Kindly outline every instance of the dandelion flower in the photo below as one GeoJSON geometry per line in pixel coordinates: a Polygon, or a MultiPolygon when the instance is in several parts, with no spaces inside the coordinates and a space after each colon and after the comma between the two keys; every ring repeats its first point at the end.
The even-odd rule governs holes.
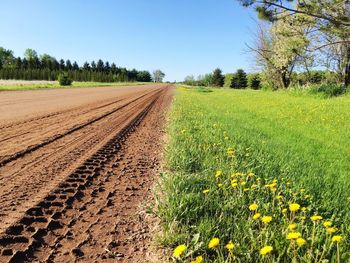
{"type": "Polygon", "coordinates": [[[336,235],[332,237],[332,241],[335,242],[339,242],[343,240],[343,237],[339,235],[336,235]]]}
{"type": "Polygon", "coordinates": [[[292,232],[287,234],[287,239],[289,240],[293,240],[297,239],[301,237],[301,234],[298,232],[292,232]]]}
{"type": "Polygon", "coordinates": [[[223,185],[224,184],[220,183],[218,185],[219,188],[223,187],[223,185]]]}
{"type": "Polygon", "coordinates": [[[296,242],[299,247],[300,247],[306,244],[306,240],[300,237],[296,239],[296,242]]]}
{"type": "Polygon", "coordinates": [[[273,247],[271,246],[266,246],[261,249],[260,250],[260,254],[264,256],[272,252],[273,251],[273,247]]]}
{"type": "Polygon", "coordinates": [[[304,213],[307,209],[306,207],[302,207],[301,209],[304,213]]]}
{"type": "Polygon", "coordinates": [[[285,213],[283,214],[287,213],[287,209],[285,207],[283,210],[282,208],[282,213],[285,213]]]}
{"type": "Polygon", "coordinates": [[[222,172],[223,171],[220,170],[216,171],[216,172],[215,176],[218,177],[222,175],[222,172]]]}
{"type": "Polygon", "coordinates": [[[289,209],[291,212],[295,212],[299,210],[300,209],[300,205],[296,203],[293,203],[289,205],[289,209]]]}
{"type": "Polygon", "coordinates": [[[251,204],[249,207],[249,210],[252,211],[256,211],[258,209],[258,205],[254,203],[255,204],[251,204]]]}
{"type": "Polygon", "coordinates": [[[197,256],[195,260],[190,262],[191,263],[202,263],[203,261],[203,257],[201,256],[197,256]]]}
{"type": "Polygon", "coordinates": [[[220,242],[220,239],[218,238],[215,238],[211,239],[208,245],[209,250],[210,249],[214,248],[218,246],[220,242]]]}
{"type": "Polygon", "coordinates": [[[282,195],[278,195],[277,198],[278,200],[279,198],[279,200],[283,198],[283,196],[282,195]]]}
{"type": "Polygon", "coordinates": [[[260,218],[261,216],[261,214],[260,213],[256,213],[255,215],[254,213],[253,219],[256,220],[260,218]]]}
{"type": "Polygon", "coordinates": [[[261,220],[262,222],[266,224],[271,222],[272,220],[272,216],[263,216],[261,220]]]}
{"type": "Polygon", "coordinates": [[[330,221],[326,221],[326,223],[325,221],[323,225],[326,227],[331,227],[332,226],[332,222],[330,221]]]}
{"type": "Polygon", "coordinates": [[[326,232],[330,233],[334,233],[338,230],[335,228],[326,228],[326,232]]]}
{"type": "Polygon", "coordinates": [[[210,190],[208,189],[206,189],[202,191],[204,192],[202,193],[206,194],[210,192],[210,190]]]}
{"type": "Polygon", "coordinates": [[[297,228],[297,224],[293,223],[291,224],[289,224],[288,228],[289,230],[293,230],[297,228]]]}
{"type": "Polygon", "coordinates": [[[188,247],[184,244],[182,244],[178,246],[174,249],[173,253],[173,257],[178,258],[182,255],[187,248],[188,247]]]}
{"type": "Polygon", "coordinates": [[[227,247],[225,248],[229,250],[229,251],[233,250],[235,246],[232,241],[229,241],[225,247],[227,247]]]}
{"type": "Polygon", "coordinates": [[[322,220],[323,217],[318,215],[314,215],[313,217],[312,215],[310,219],[315,222],[316,221],[322,220]]]}

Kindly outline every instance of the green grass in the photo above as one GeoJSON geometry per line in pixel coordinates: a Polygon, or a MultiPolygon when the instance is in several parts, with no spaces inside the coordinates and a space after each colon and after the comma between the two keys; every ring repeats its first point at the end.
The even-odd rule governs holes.
{"type": "Polygon", "coordinates": [[[44,89],[65,88],[79,88],[98,87],[107,87],[112,86],[110,87],[124,86],[143,85],[152,84],[148,82],[118,82],[112,83],[98,82],[73,82],[72,86],[60,86],[58,82],[57,82],[53,84],[47,83],[49,84],[27,84],[5,85],[1,85],[0,83],[0,91],[21,90],[27,90],[44,89]]]}
{"type": "Polygon", "coordinates": [[[167,171],[163,176],[156,212],[161,219],[164,231],[161,241],[163,245],[173,248],[180,244],[186,244],[188,248],[178,261],[188,262],[201,254],[207,262],[291,262],[295,259],[299,262],[321,262],[324,258],[337,263],[337,243],[331,241],[331,234],[327,233],[323,224],[325,220],[330,220],[337,229],[336,235],[340,235],[345,239],[338,244],[341,260],[349,260],[349,253],[345,248],[349,246],[350,220],[349,197],[350,191],[350,97],[346,96],[330,99],[324,99],[313,96],[296,96],[287,92],[271,92],[244,90],[221,90],[213,89],[205,93],[202,89],[190,89],[179,87],[177,92],[170,118],[169,132],[170,138],[167,150],[167,171]],[[297,223],[297,230],[307,242],[300,249],[293,241],[287,240],[286,235],[292,231],[287,229],[290,223],[297,223]],[[268,225],[252,218],[256,212],[273,217],[268,225]],[[274,249],[268,256],[259,255],[260,248],[270,244],[274,249]],[[208,249],[208,242],[215,237],[220,238],[220,245],[214,249],[208,249]],[[290,212],[289,203],[298,203],[305,211],[290,212]],[[231,253],[223,246],[231,240],[236,245],[231,253]],[[309,218],[314,215],[321,215],[324,220],[315,222],[309,218]],[[250,211],[248,207],[254,203],[259,205],[258,211],[250,211]],[[216,177],[217,170],[223,173],[216,177]]]}

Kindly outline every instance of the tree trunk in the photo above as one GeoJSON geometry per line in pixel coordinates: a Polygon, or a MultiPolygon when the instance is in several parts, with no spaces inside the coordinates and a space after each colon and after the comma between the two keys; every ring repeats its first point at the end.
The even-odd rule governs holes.
{"type": "Polygon", "coordinates": [[[344,82],[345,86],[346,86],[350,85],[350,47],[348,44],[346,55],[345,71],[344,74],[344,82]]]}

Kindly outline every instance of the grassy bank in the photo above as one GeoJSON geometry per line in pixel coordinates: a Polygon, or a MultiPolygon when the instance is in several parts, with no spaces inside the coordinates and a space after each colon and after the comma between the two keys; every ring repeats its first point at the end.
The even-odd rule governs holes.
{"type": "Polygon", "coordinates": [[[141,82],[115,82],[111,83],[99,82],[73,82],[72,86],[60,86],[58,82],[54,82],[56,83],[32,84],[14,84],[16,85],[10,84],[8,85],[4,84],[0,84],[0,91],[19,90],[28,90],[43,89],[64,88],[76,88],[93,87],[124,86],[142,85],[151,84],[148,82],[145,83],[141,82]]]}
{"type": "Polygon", "coordinates": [[[325,258],[335,263],[339,260],[349,260],[349,254],[347,250],[350,218],[349,208],[350,184],[350,100],[348,96],[330,99],[325,99],[309,96],[294,96],[285,92],[192,89],[178,88],[174,103],[169,130],[170,140],[168,145],[167,160],[168,172],[163,175],[162,194],[158,201],[157,212],[161,219],[164,227],[162,243],[172,249],[181,244],[174,252],[174,258],[181,262],[199,262],[203,256],[204,262],[322,262],[325,258]]]}

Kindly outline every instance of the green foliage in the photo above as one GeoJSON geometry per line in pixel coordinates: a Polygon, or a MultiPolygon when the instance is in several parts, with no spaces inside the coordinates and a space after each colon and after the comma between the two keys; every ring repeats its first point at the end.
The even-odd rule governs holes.
{"type": "Polygon", "coordinates": [[[254,74],[249,74],[248,77],[248,87],[255,90],[261,89],[261,82],[260,75],[257,73],[252,73],[254,74]]]}
{"type": "Polygon", "coordinates": [[[62,73],[58,75],[58,81],[61,86],[71,86],[73,81],[71,81],[73,80],[69,78],[68,74],[64,73],[62,73]]]}
{"type": "Polygon", "coordinates": [[[198,255],[204,256],[204,262],[293,262],[294,254],[293,241],[287,240],[288,226],[291,222],[297,223],[297,230],[306,241],[305,245],[297,250],[297,262],[314,262],[317,256],[318,262],[336,262],[337,246],[330,241],[331,235],[326,232],[322,222],[314,223],[309,219],[313,215],[318,214],[333,222],[333,226],[339,230],[335,233],[347,238],[338,245],[342,262],[348,260],[350,209],[347,199],[350,195],[350,183],[348,179],[350,167],[349,131],[350,127],[350,97],[344,97],[334,100],[325,100],[313,97],[294,97],[286,92],[260,92],[232,90],[216,90],[210,94],[179,88],[173,108],[169,130],[170,138],[167,153],[167,167],[171,172],[162,175],[162,187],[157,202],[157,212],[161,219],[164,227],[163,244],[173,248],[180,244],[188,245],[186,263],[198,255]],[[254,213],[247,208],[253,203],[258,204],[258,213],[272,216],[272,222],[264,226],[261,220],[255,221],[251,218],[254,213]],[[294,217],[289,210],[289,202],[296,202],[307,208],[304,212],[298,211],[294,217]],[[259,256],[259,250],[266,245],[273,245],[273,252],[267,257],[259,256]],[[208,243],[214,237],[220,238],[220,244],[215,250],[208,249],[208,243]],[[225,247],[230,239],[235,245],[232,257],[225,247]],[[237,180],[237,186],[233,186],[232,180],[237,180]],[[287,209],[286,215],[282,210],[287,209]],[[255,175],[249,176],[252,171],[255,175]]]}
{"type": "Polygon", "coordinates": [[[222,73],[221,69],[218,68],[214,70],[212,76],[212,80],[211,84],[216,87],[223,87],[224,83],[224,77],[222,73]]]}
{"type": "Polygon", "coordinates": [[[346,86],[338,84],[323,84],[321,85],[313,85],[309,90],[310,93],[315,94],[320,94],[324,97],[328,98],[342,95],[348,92],[348,88],[346,86]]]}
{"type": "Polygon", "coordinates": [[[66,72],[71,79],[75,81],[116,82],[136,82],[134,81],[148,82],[152,81],[151,74],[147,71],[128,70],[124,68],[118,68],[113,62],[110,67],[109,61],[105,62],[99,60],[97,66],[95,61],[91,61],[91,65],[86,61],[81,68],[75,60],[72,65],[71,60],[66,60],[61,59],[58,61],[53,57],[47,54],[43,54],[39,56],[35,50],[29,49],[25,50],[25,56],[22,60],[20,57],[16,58],[13,56],[13,52],[0,47],[0,79],[42,80],[57,80],[58,76],[61,72],[66,72]]]}
{"type": "Polygon", "coordinates": [[[158,83],[162,82],[165,76],[165,74],[160,70],[157,70],[153,71],[153,78],[154,82],[160,82],[158,83]]]}
{"type": "Polygon", "coordinates": [[[248,84],[247,75],[243,69],[238,69],[234,75],[231,81],[231,88],[239,89],[243,89],[247,88],[248,84]]]}
{"type": "Polygon", "coordinates": [[[228,88],[230,87],[232,82],[232,77],[233,79],[234,75],[235,74],[229,73],[225,75],[224,83],[224,87],[228,87],[228,88]]]}

